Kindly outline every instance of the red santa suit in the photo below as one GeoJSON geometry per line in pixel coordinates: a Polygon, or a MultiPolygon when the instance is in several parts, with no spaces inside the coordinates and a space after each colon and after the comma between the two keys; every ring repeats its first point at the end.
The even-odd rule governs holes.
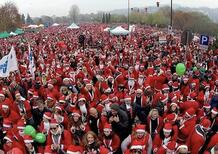
{"type": "Polygon", "coordinates": [[[207,146],[207,150],[208,150],[215,146],[218,142],[218,132],[215,133],[217,134],[214,134],[210,140],[210,141],[207,146]]]}
{"type": "Polygon", "coordinates": [[[192,154],[198,154],[200,151],[206,140],[206,133],[204,129],[209,129],[211,124],[211,123],[208,119],[204,119],[200,122],[202,123],[198,125],[197,124],[194,130],[191,134],[188,140],[187,139],[187,144],[189,148],[189,150],[191,153],[192,154]]]}
{"type": "Polygon", "coordinates": [[[50,131],[52,126],[53,127],[58,127],[59,131],[58,129],[59,132],[57,133],[61,133],[57,136],[58,135],[53,135],[51,132],[51,131],[49,133],[47,137],[47,141],[46,144],[47,146],[51,146],[53,144],[60,145],[60,148],[65,151],[66,151],[68,146],[72,144],[72,140],[70,132],[66,130],[62,130],[62,128],[60,127],[55,119],[52,119],[50,123],[50,127],[51,125],[50,129],[50,131]]]}
{"type": "Polygon", "coordinates": [[[188,109],[185,113],[188,118],[186,118],[180,121],[180,124],[178,136],[178,140],[183,143],[184,143],[190,134],[191,130],[192,132],[194,128],[197,120],[195,113],[195,110],[193,108],[189,108],[191,109],[188,109]]]}

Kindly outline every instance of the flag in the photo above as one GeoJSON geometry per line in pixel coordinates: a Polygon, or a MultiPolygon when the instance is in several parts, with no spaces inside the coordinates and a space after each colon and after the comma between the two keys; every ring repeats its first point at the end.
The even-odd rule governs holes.
{"type": "Polygon", "coordinates": [[[9,73],[17,70],[18,70],[18,67],[16,55],[13,45],[10,52],[10,53],[2,58],[0,61],[0,77],[7,77],[11,74],[9,73]]]}
{"type": "Polygon", "coordinates": [[[29,57],[28,55],[29,63],[29,68],[28,66],[29,70],[30,74],[31,74],[33,79],[35,79],[35,71],[36,69],[34,60],[33,51],[32,53],[31,49],[29,44],[29,57]]]}

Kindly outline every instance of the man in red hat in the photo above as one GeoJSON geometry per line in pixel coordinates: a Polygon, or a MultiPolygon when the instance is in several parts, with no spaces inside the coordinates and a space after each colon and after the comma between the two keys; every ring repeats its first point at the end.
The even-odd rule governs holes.
{"type": "Polygon", "coordinates": [[[180,119],[179,126],[178,140],[182,143],[185,143],[188,138],[190,134],[190,132],[192,132],[194,130],[197,119],[195,114],[195,110],[192,108],[188,108],[190,109],[186,110],[185,115],[180,119]]]}
{"type": "Polygon", "coordinates": [[[197,124],[194,130],[191,134],[188,140],[187,139],[187,144],[192,154],[196,154],[200,153],[201,149],[204,144],[206,140],[206,135],[208,131],[210,128],[211,123],[208,119],[204,119],[199,123],[201,124],[197,124]]]}
{"type": "Polygon", "coordinates": [[[52,151],[54,152],[58,152],[59,150],[64,151],[66,151],[68,146],[72,144],[72,140],[71,135],[69,131],[64,129],[60,126],[56,120],[57,119],[51,119],[50,126],[50,131],[47,138],[46,145],[51,147],[52,151]]]}

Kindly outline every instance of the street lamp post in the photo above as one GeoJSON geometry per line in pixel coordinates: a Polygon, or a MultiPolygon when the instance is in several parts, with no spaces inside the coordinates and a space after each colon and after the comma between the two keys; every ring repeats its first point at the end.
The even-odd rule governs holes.
{"type": "Polygon", "coordinates": [[[129,15],[130,4],[130,0],[128,0],[128,31],[129,29],[130,24],[129,15]]]}
{"type": "Polygon", "coordinates": [[[173,5],[172,7],[173,3],[172,5],[172,0],[171,1],[171,12],[170,23],[171,29],[173,24],[172,21],[173,23],[173,5]]]}

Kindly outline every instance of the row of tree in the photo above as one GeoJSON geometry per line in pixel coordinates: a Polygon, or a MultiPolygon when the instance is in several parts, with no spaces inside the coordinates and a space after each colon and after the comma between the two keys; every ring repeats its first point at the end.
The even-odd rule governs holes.
{"type": "MultiPolygon", "coordinates": [[[[52,17],[48,16],[43,16],[32,19],[29,14],[25,18],[24,14],[20,15],[18,9],[14,3],[8,2],[1,6],[0,7],[0,31],[9,31],[13,30],[18,27],[19,27],[23,24],[43,24],[48,27],[54,23],[63,23],[68,24],[74,22],[76,23],[81,22],[100,22],[109,24],[110,23],[127,23],[127,16],[123,15],[119,15],[101,12],[88,14],[80,14],[80,8],[76,5],[72,5],[69,11],[68,16],[59,17],[53,16],[52,17]]],[[[193,12],[173,11],[173,28],[179,29],[181,30],[190,29],[194,32],[203,33],[211,35],[218,35],[218,24],[213,22],[208,16],[202,13],[198,12],[193,12]]],[[[159,11],[154,13],[149,13],[138,11],[131,11],[130,16],[130,24],[143,24],[156,26],[161,27],[167,27],[170,22],[170,7],[164,7],[159,9],[159,11]]]]}

